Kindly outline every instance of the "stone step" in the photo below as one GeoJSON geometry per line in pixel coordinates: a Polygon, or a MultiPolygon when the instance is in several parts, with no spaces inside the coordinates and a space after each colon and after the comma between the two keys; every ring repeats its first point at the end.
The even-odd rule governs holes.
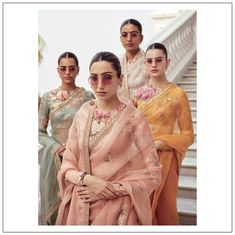
{"type": "Polygon", "coordinates": [[[194,142],[188,149],[186,153],[186,157],[196,158],[197,156],[197,149],[196,142],[194,142]]]}
{"type": "Polygon", "coordinates": [[[193,127],[194,132],[198,131],[197,130],[197,121],[194,117],[193,119],[192,117],[193,127]]]}
{"type": "Polygon", "coordinates": [[[177,198],[177,205],[179,217],[179,224],[182,225],[196,225],[197,223],[197,201],[193,199],[183,198],[177,198]]]}
{"type": "Polygon", "coordinates": [[[187,157],[187,154],[183,161],[181,167],[180,171],[180,175],[195,176],[197,175],[197,159],[194,157],[187,157]]]}
{"type": "Polygon", "coordinates": [[[197,83],[196,81],[179,81],[178,80],[177,85],[183,89],[196,89],[197,83]]]}
{"type": "Polygon", "coordinates": [[[194,142],[197,143],[197,132],[198,131],[194,130],[194,142]]]}
{"type": "Polygon", "coordinates": [[[192,72],[197,70],[197,67],[195,66],[191,66],[187,69],[192,72]]]}
{"type": "Polygon", "coordinates": [[[179,180],[178,186],[179,184],[178,192],[177,196],[183,198],[196,199],[197,191],[196,177],[195,176],[181,175],[180,173],[179,180]]]}
{"type": "Polygon", "coordinates": [[[185,74],[184,74],[181,81],[196,81],[197,79],[197,74],[195,73],[190,73],[192,72],[185,74]]]}
{"type": "Polygon", "coordinates": [[[196,118],[197,116],[197,107],[189,107],[191,108],[192,118],[196,118]]]}
{"type": "Polygon", "coordinates": [[[190,103],[190,107],[196,108],[197,106],[197,100],[198,99],[194,98],[189,97],[188,99],[190,103]]]}
{"type": "Polygon", "coordinates": [[[196,100],[197,96],[197,92],[196,89],[187,89],[183,90],[187,93],[188,98],[195,98],[196,100]]]}

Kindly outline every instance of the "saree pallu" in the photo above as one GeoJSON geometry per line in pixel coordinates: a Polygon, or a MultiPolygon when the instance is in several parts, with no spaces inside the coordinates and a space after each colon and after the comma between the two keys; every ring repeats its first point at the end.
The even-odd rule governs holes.
{"type": "Polygon", "coordinates": [[[72,95],[69,99],[62,101],[56,99],[55,95],[58,89],[45,93],[41,99],[39,111],[39,143],[44,146],[43,152],[40,164],[40,193],[39,224],[55,224],[56,213],[60,204],[61,200],[58,194],[59,190],[57,179],[57,174],[60,168],[61,164],[61,157],[56,153],[59,147],[66,142],[68,135],[68,130],[72,123],[73,118],[75,114],[83,103],[89,100],[94,98],[93,94],[83,88],[78,88],[74,95],[72,95]],[[51,134],[48,134],[47,129],[49,121],[51,128],[51,134]]]}
{"type": "Polygon", "coordinates": [[[95,106],[95,102],[91,101],[81,107],[81,108],[75,116],[72,126],[71,126],[61,169],[58,175],[58,179],[62,201],[58,214],[56,224],[61,225],[150,225],[152,222],[151,207],[149,197],[152,191],[160,184],[161,176],[161,168],[148,125],[142,113],[133,106],[131,102],[126,103],[126,107],[113,123],[109,123],[105,127],[92,141],[89,137],[95,106]],[[65,180],[65,174],[71,170],[84,171],[110,182],[122,184],[128,194],[115,199],[105,200],[101,200],[91,203],[85,203],[77,196],[76,191],[79,186],[65,180]]]}
{"type": "MultiPolygon", "coordinates": [[[[162,182],[160,187],[156,189],[152,197],[152,212],[155,217],[155,215],[159,197],[164,187],[165,182],[169,173],[169,170],[174,159],[172,158],[176,158],[176,168],[175,170],[179,176],[179,173],[182,161],[188,148],[194,142],[194,136],[190,106],[186,93],[174,84],[170,84],[168,88],[158,95],[146,101],[141,100],[137,100],[137,106],[144,114],[149,124],[154,141],[161,140],[164,144],[158,149],[158,153],[160,161],[163,166],[162,173],[162,182]]],[[[168,190],[173,196],[171,200],[173,213],[177,213],[176,208],[176,198],[178,187],[178,175],[172,181],[172,190],[168,190]]]]}
{"type": "Polygon", "coordinates": [[[119,98],[124,97],[132,99],[135,93],[135,90],[140,87],[146,84],[147,82],[147,75],[145,71],[145,64],[144,66],[145,55],[144,51],[140,49],[136,56],[133,59],[131,63],[128,63],[126,56],[126,52],[120,59],[121,67],[122,67],[123,81],[122,85],[119,89],[118,92],[119,98]]]}

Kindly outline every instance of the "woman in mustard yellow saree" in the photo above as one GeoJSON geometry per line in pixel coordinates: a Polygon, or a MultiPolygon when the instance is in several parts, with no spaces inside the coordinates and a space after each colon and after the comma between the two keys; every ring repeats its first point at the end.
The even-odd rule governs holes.
{"type": "Polygon", "coordinates": [[[87,91],[81,87],[77,87],[75,84],[75,80],[79,70],[77,57],[72,52],[65,52],[58,58],[58,71],[61,81],[61,85],[60,87],[49,92],[46,92],[41,99],[39,111],[39,143],[44,146],[42,158],[40,164],[40,193],[39,224],[44,225],[48,224],[52,225],[55,224],[55,220],[58,208],[61,201],[58,195],[59,189],[57,179],[57,174],[60,167],[64,149],[68,134],[69,127],[71,126],[73,118],[75,114],[83,103],[95,98],[91,91],[87,91]],[[51,126],[51,134],[48,134],[47,129],[49,121],[51,126]]]}
{"type": "Polygon", "coordinates": [[[174,225],[178,224],[178,217],[176,201],[177,196],[179,172],[182,160],[187,149],[194,141],[194,137],[190,107],[186,92],[166,79],[165,72],[170,61],[167,57],[167,51],[164,45],[159,43],[154,43],[147,48],[145,61],[147,73],[149,74],[150,78],[148,85],[142,87],[137,90],[135,99],[139,110],[143,111],[144,114],[148,121],[158,154],[160,161],[163,166],[162,173],[162,181],[160,187],[155,190],[151,197],[152,202],[153,224],[164,225],[174,225]]]}
{"type": "Polygon", "coordinates": [[[125,102],[119,100],[117,94],[117,88],[121,85],[122,79],[120,62],[116,56],[109,52],[100,52],[95,55],[90,64],[90,75],[89,80],[97,99],[84,104],[77,113],[71,126],[62,164],[58,177],[62,202],[60,206],[56,223],[58,225],[148,225],[152,224],[152,218],[150,201],[149,197],[152,191],[160,184],[161,174],[161,167],[158,160],[157,154],[148,124],[141,111],[135,108],[131,101],[126,99],[125,102]]]}

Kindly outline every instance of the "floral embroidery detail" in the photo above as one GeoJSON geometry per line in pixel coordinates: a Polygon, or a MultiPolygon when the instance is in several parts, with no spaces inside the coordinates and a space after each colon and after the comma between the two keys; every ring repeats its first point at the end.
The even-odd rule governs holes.
{"type": "Polygon", "coordinates": [[[156,93],[156,89],[148,86],[144,86],[146,87],[142,87],[138,89],[137,88],[136,94],[137,98],[142,100],[146,100],[152,98],[156,93]]]}
{"type": "Polygon", "coordinates": [[[147,100],[153,98],[151,97],[157,96],[167,89],[171,83],[169,81],[166,86],[164,88],[156,87],[152,87],[152,85],[148,84],[147,86],[141,87],[140,88],[136,90],[136,95],[137,99],[143,100],[147,100]]]}
{"type": "Polygon", "coordinates": [[[125,106],[126,108],[125,104],[121,103],[118,107],[111,111],[104,111],[96,109],[94,113],[94,120],[98,121],[96,122],[99,123],[102,121],[102,122],[106,123],[111,120],[114,116],[124,110],[125,106]]]}
{"type": "Polygon", "coordinates": [[[64,90],[63,91],[61,87],[60,87],[56,89],[52,91],[51,90],[50,98],[53,100],[65,101],[66,100],[75,94],[75,93],[81,88],[77,87],[74,89],[70,91],[64,90]]]}
{"type": "Polygon", "coordinates": [[[124,205],[123,206],[120,212],[118,220],[118,225],[126,225],[126,221],[128,214],[128,206],[124,205]]]}

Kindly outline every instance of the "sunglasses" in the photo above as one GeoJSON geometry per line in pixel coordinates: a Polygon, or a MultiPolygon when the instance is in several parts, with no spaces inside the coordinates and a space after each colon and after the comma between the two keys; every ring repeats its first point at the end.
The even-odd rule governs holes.
{"type": "Polygon", "coordinates": [[[155,64],[160,64],[163,60],[163,58],[162,57],[159,57],[155,58],[146,58],[146,63],[150,65],[153,63],[154,60],[155,64]]]}
{"type": "Polygon", "coordinates": [[[69,73],[75,73],[76,72],[78,67],[76,66],[67,66],[69,67],[65,66],[61,66],[57,69],[59,69],[59,72],[64,73],[66,73],[67,69],[69,73]]]}
{"type": "Polygon", "coordinates": [[[121,35],[121,37],[126,38],[127,38],[129,34],[131,38],[137,38],[140,34],[137,32],[133,32],[129,33],[125,32],[122,32],[121,35]]]}
{"type": "MultiPolygon", "coordinates": [[[[110,85],[112,82],[112,75],[110,74],[103,74],[102,76],[101,74],[102,83],[105,85],[110,85]]],[[[88,79],[88,80],[92,87],[93,86],[97,86],[99,82],[99,80],[98,75],[94,74],[92,74],[88,79]]]]}

